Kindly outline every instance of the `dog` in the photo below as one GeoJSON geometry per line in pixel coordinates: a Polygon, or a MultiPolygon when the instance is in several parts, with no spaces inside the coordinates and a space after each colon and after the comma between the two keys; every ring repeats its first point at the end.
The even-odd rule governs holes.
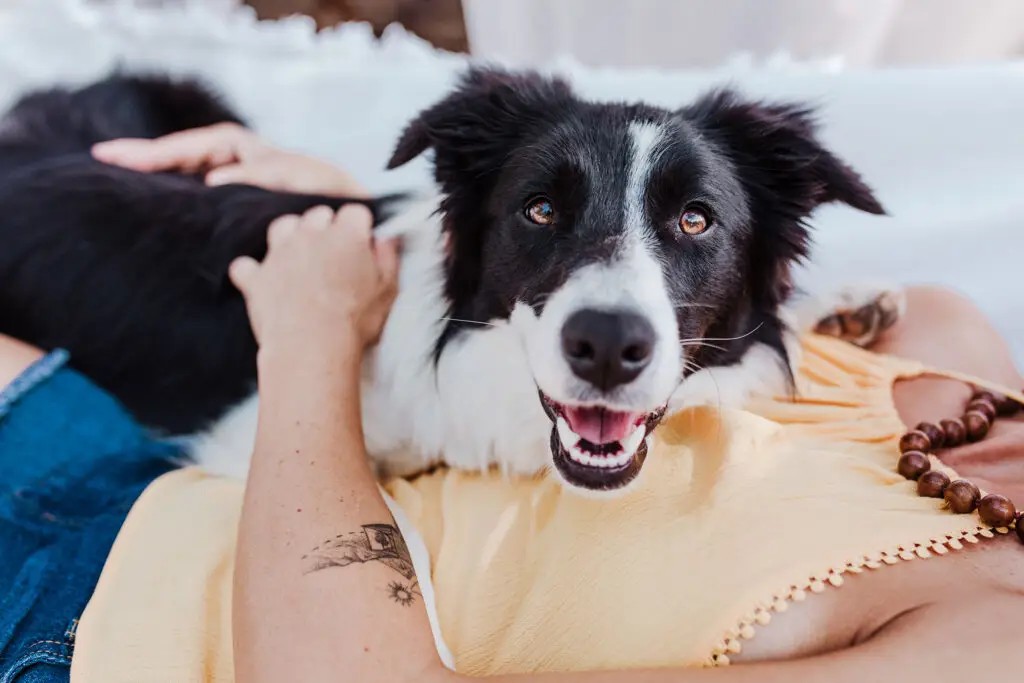
{"type": "Polygon", "coordinates": [[[181,129],[242,120],[199,83],[158,77],[117,75],[87,87],[36,92],[17,103],[0,124],[0,331],[47,349],[67,348],[75,367],[117,397],[141,422],[160,434],[186,437],[193,459],[212,471],[244,477],[256,430],[255,347],[241,298],[226,279],[227,264],[238,255],[263,256],[267,224],[279,215],[359,200],[371,207],[378,232],[404,237],[399,293],[378,345],[364,360],[363,419],[368,451],[383,473],[411,474],[442,462],[452,467],[531,474],[551,468],[568,487],[591,495],[625,490],[642,471],[651,435],[666,413],[704,402],[741,403],[751,391],[784,392],[791,383],[797,334],[822,321],[822,330],[866,343],[896,319],[900,302],[884,288],[815,303],[802,315],[791,304],[793,266],[809,253],[809,216],[821,203],[838,202],[878,215],[884,208],[856,172],[820,144],[810,108],[749,100],[729,91],[715,91],[678,110],[626,103],[597,103],[582,99],[561,79],[473,67],[449,95],[414,118],[397,141],[390,169],[432,151],[435,187],[431,193],[363,200],[273,192],[243,185],[207,187],[198,175],[145,174],[101,164],[89,155],[91,144],[116,137],[156,137],[181,129]]]}

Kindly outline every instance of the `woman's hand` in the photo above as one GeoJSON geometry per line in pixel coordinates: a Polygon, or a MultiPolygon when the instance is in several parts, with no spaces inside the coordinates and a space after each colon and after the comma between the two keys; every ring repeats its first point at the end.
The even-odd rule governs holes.
{"type": "Polygon", "coordinates": [[[247,128],[232,122],[178,132],[157,139],[127,138],[98,143],[92,149],[93,156],[100,161],[142,172],[175,171],[185,173],[205,173],[206,183],[211,186],[230,184],[248,184],[271,190],[358,198],[366,196],[366,191],[349,175],[329,163],[300,154],[279,149],[269,145],[247,128]]]}
{"type": "Polygon", "coordinates": [[[372,235],[372,216],[364,206],[348,205],[335,214],[329,207],[316,207],[299,216],[284,216],[274,221],[268,229],[268,253],[262,263],[247,257],[237,258],[230,266],[229,275],[246,300],[253,331],[262,349],[301,345],[303,356],[339,348],[360,353],[378,339],[396,292],[398,265],[398,250],[396,241],[375,241],[372,235]]]}

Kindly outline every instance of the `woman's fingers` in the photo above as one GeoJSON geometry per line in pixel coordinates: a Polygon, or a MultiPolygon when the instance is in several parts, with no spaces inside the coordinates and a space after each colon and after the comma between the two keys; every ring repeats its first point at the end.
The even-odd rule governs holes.
{"type": "Polygon", "coordinates": [[[390,288],[397,287],[397,282],[400,260],[400,241],[397,239],[376,241],[373,246],[375,258],[382,279],[390,288]]]}
{"type": "Polygon", "coordinates": [[[329,206],[320,205],[307,210],[302,217],[302,226],[317,230],[326,230],[331,224],[335,216],[335,212],[329,206]]]}
{"type": "Polygon", "coordinates": [[[219,124],[212,126],[173,133],[156,139],[125,138],[98,143],[92,147],[92,155],[100,161],[144,172],[175,170],[187,172],[196,172],[203,168],[214,168],[238,161],[248,152],[251,145],[257,144],[250,131],[236,124],[219,124]]]}
{"type": "Polygon", "coordinates": [[[333,226],[339,229],[344,236],[367,241],[372,237],[373,220],[372,213],[364,204],[350,203],[345,205],[334,215],[333,226]]]}
{"type": "Polygon", "coordinates": [[[283,174],[286,170],[272,157],[251,162],[241,163],[229,163],[215,168],[208,173],[205,178],[205,183],[212,187],[231,184],[243,184],[272,189],[289,189],[287,179],[283,174]]]}
{"type": "Polygon", "coordinates": [[[267,239],[269,249],[275,249],[285,242],[295,231],[298,227],[300,222],[300,217],[296,215],[285,215],[274,220],[268,228],[267,239]]]}
{"type": "Polygon", "coordinates": [[[206,174],[205,179],[206,186],[216,186],[232,184],[244,184],[258,186],[262,185],[254,177],[253,166],[236,163],[229,163],[215,168],[206,174]]]}
{"type": "Polygon", "coordinates": [[[274,220],[269,226],[267,235],[268,249],[272,250],[282,246],[298,229],[323,231],[332,224],[335,214],[331,208],[323,205],[319,205],[308,210],[300,216],[296,215],[285,215],[274,220]]]}
{"type": "Polygon", "coordinates": [[[228,273],[230,280],[243,295],[248,298],[253,283],[259,271],[260,267],[259,262],[252,258],[247,256],[234,259],[229,266],[228,273]]]}

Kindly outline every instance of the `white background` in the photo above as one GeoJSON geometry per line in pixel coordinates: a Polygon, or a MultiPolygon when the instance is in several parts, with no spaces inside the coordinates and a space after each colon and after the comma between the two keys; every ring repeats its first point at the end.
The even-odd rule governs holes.
{"type": "Polygon", "coordinates": [[[758,60],[782,54],[801,60],[837,59],[848,66],[947,64],[997,60],[1024,56],[1024,1],[1010,0],[462,0],[472,50],[476,55],[536,66],[567,55],[590,66],[621,66],[700,67],[716,66],[741,51],[758,60]]]}
{"type": "MultiPolygon", "coordinates": [[[[1024,363],[1024,300],[1020,286],[1024,252],[1024,67],[1021,63],[936,69],[824,69],[796,64],[756,67],[733,62],[731,66],[687,71],[590,69],[562,63],[584,94],[601,99],[643,99],[670,107],[684,103],[710,86],[730,83],[755,96],[810,99],[821,106],[825,140],[864,174],[892,215],[881,219],[843,208],[825,207],[814,216],[818,240],[812,266],[800,279],[808,289],[867,279],[947,284],[970,294],[994,317],[1024,363]]],[[[422,160],[391,174],[382,170],[397,133],[414,112],[442,95],[464,64],[460,58],[434,53],[428,46],[394,30],[378,45],[364,26],[351,26],[314,37],[311,24],[301,20],[256,25],[250,14],[226,11],[232,3],[218,2],[186,10],[132,11],[115,6],[92,10],[72,0],[15,0],[0,10],[0,105],[30,87],[98,78],[116,65],[201,74],[225,93],[259,130],[280,144],[319,154],[345,166],[375,189],[406,189],[428,181],[427,164],[422,160]]]]}

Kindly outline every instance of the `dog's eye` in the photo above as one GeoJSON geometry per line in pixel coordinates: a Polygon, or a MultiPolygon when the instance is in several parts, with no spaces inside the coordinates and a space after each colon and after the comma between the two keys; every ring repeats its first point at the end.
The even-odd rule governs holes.
{"type": "Polygon", "coordinates": [[[552,225],[555,220],[555,213],[552,202],[546,197],[537,197],[529,201],[524,210],[525,216],[532,222],[538,225],[552,225]]]}
{"type": "Polygon", "coordinates": [[[679,220],[679,225],[682,231],[689,235],[697,235],[705,232],[711,223],[710,219],[705,211],[698,207],[688,207],[682,214],[679,220]]]}

